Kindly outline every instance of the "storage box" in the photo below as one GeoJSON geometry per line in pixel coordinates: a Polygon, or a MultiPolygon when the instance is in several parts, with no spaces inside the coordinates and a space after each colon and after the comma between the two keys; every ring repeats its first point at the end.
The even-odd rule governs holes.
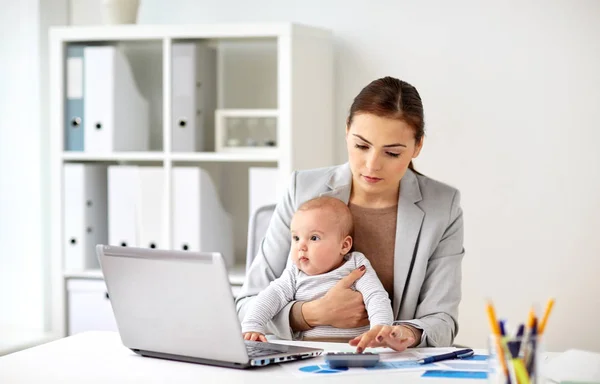
{"type": "Polygon", "coordinates": [[[68,318],[68,334],[71,335],[82,332],[89,331],[118,331],[116,323],[105,284],[103,280],[93,279],[69,279],[67,282],[67,288],[68,298],[67,302],[68,318]]]}

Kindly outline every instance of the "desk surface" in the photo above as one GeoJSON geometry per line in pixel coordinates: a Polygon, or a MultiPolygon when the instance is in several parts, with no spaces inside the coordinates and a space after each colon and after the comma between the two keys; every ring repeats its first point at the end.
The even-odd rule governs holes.
{"type": "MultiPolygon", "coordinates": [[[[0,383],[24,382],[65,383],[120,382],[171,383],[189,383],[236,382],[264,384],[269,383],[281,383],[283,379],[288,383],[300,382],[307,383],[307,379],[313,384],[324,383],[342,383],[347,384],[369,382],[385,376],[386,381],[393,377],[401,380],[405,383],[425,381],[432,384],[443,381],[436,379],[424,379],[420,377],[423,372],[373,372],[368,375],[363,374],[338,376],[330,375],[315,375],[311,378],[299,377],[292,374],[281,365],[270,366],[249,370],[242,370],[142,357],[137,355],[122,345],[119,335],[115,332],[88,332],[65,338],[5,356],[0,357],[0,383]]],[[[347,344],[325,343],[293,342],[295,344],[320,347],[326,350],[353,350],[347,344]]],[[[486,380],[461,380],[454,379],[453,383],[482,383],[486,380]]]]}

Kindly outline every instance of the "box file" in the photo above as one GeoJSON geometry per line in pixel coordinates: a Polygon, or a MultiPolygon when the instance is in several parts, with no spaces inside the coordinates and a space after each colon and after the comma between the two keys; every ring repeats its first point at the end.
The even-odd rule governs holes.
{"type": "Polygon", "coordinates": [[[140,193],[140,176],[137,166],[130,166],[118,165],[118,166],[108,166],[108,240],[110,245],[125,246],[139,246],[138,225],[138,217],[140,193]]]}
{"type": "Polygon", "coordinates": [[[84,46],[71,44],[67,46],[66,71],[66,102],[64,128],[65,142],[65,151],[84,151],[84,52],[84,46]]]}
{"type": "Polygon", "coordinates": [[[227,265],[232,266],[234,262],[233,235],[233,224],[231,216],[224,210],[216,189],[208,173],[204,169],[193,167],[174,167],[173,172],[173,241],[172,248],[178,250],[217,252],[222,253],[227,265]]]}
{"type": "Polygon", "coordinates": [[[208,143],[212,143],[214,136],[211,129],[207,129],[214,125],[214,111],[216,107],[216,76],[214,76],[216,64],[216,52],[205,43],[189,43],[173,43],[172,49],[172,150],[178,152],[209,151],[208,143]]]}
{"type": "Polygon", "coordinates": [[[102,165],[74,164],[64,164],[64,198],[63,202],[64,232],[63,237],[64,265],[66,270],[81,270],[98,268],[99,266],[95,251],[96,244],[105,244],[108,239],[108,227],[106,214],[107,206],[107,167],[102,165]]]}
{"type": "Polygon", "coordinates": [[[85,46],[84,51],[84,60],[85,64],[84,73],[84,98],[83,107],[85,112],[84,129],[84,147],[86,152],[95,153],[109,153],[115,151],[143,151],[149,149],[149,117],[148,102],[143,98],[138,89],[130,66],[125,56],[117,46],[85,46]]]}
{"type": "Polygon", "coordinates": [[[277,203],[279,199],[279,192],[280,188],[278,179],[279,175],[279,171],[278,168],[272,167],[249,167],[249,218],[259,208],[268,205],[277,203]]]}
{"type": "Polygon", "coordinates": [[[165,184],[164,171],[162,167],[151,167],[145,166],[138,168],[140,184],[139,185],[139,195],[138,199],[139,207],[138,213],[139,217],[137,221],[139,226],[139,234],[140,238],[139,243],[140,247],[167,249],[163,241],[164,230],[166,227],[166,221],[163,214],[164,192],[165,184]]]}

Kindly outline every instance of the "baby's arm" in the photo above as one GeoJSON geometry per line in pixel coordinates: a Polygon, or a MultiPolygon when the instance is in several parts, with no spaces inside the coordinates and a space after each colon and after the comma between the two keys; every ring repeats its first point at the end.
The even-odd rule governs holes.
{"type": "Polygon", "coordinates": [[[290,265],[290,267],[286,268],[280,277],[270,283],[269,286],[259,293],[253,302],[242,322],[242,333],[252,332],[265,334],[266,324],[287,304],[294,299],[295,293],[295,281],[293,265],[290,265]]]}
{"type": "Polygon", "coordinates": [[[366,268],[365,274],[361,278],[357,280],[355,284],[357,291],[361,292],[369,318],[371,328],[377,325],[392,325],[393,321],[393,313],[388,293],[383,286],[371,264],[363,254],[359,253],[355,253],[357,267],[364,264],[366,268]]]}

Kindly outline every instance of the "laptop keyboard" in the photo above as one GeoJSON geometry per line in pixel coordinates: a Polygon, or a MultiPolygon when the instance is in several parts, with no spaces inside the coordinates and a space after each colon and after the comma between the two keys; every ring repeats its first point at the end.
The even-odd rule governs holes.
{"type": "Polygon", "coordinates": [[[259,345],[262,343],[256,343],[249,344],[251,343],[246,343],[246,347],[249,358],[253,358],[282,353],[282,351],[280,350],[269,348],[270,347],[259,345]]]}

